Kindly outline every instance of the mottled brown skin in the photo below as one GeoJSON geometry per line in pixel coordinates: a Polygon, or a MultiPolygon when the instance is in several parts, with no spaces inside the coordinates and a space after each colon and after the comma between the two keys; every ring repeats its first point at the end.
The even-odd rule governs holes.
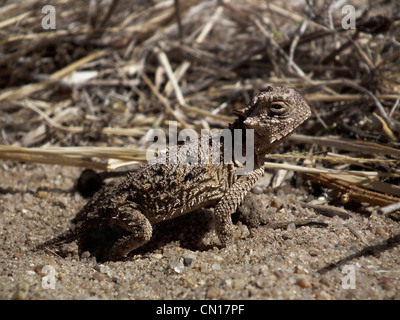
{"type": "MultiPolygon", "coordinates": [[[[310,116],[311,111],[301,94],[292,88],[282,87],[268,87],[266,91],[259,94],[242,110],[238,111],[239,118],[230,126],[230,130],[239,129],[254,129],[254,155],[255,163],[254,170],[246,175],[236,176],[237,163],[224,164],[222,155],[218,164],[176,164],[164,164],[161,157],[156,164],[149,165],[133,173],[128,174],[123,182],[105,187],[96,194],[74,218],[75,226],[61,235],[42,244],[39,248],[73,241],[86,231],[104,226],[117,226],[129,232],[128,236],[123,236],[114,243],[108,255],[108,260],[117,260],[149,241],[152,235],[152,226],[162,221],[171,219],[203,207],[215,206],[214,214],[216,225],[216,230],[223,245],[228,245],[232,240],[233,225],[230,217],[248,192],[263,173],[264,156],[285,139],[310,116]]],[[[184,146],[189,152],[195,148],[200,149],[198,144],[192,143],[184,146]]]]}

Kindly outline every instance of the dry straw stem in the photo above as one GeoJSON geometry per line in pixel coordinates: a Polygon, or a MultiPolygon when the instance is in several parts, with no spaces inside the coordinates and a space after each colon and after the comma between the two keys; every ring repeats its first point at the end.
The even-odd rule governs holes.
{"type": "Polygon", "coordinates": [[[26,85],[14,90],[14,88],[0,92],[0,102],[4,101],[17,99],[21,99],[30,95],[38,91],[49,88],[73,72],[80,68],[87,63],[93,60],[97,59],[104,54],[104,51],[96,51],[89,55],[74,62],[62,69],[52,74],[49,79],[38,83],[26,85]]]}
{"type": "Polygon", "coordinates": [[[400,198],[380,192],[373,191],[347,182],[327,174],[311,174],[305,173],[304,176],[318,185],[324,186],[334,190],[341,198],[342,202],[347,203],[353,201],[360,203],[365,202],[375,205],[382,206],[395,203],[400,201],[400,198]]]}
{"type": "MultiPolygon", "coordinates": [[[[181,107],[188,111],[194,112],[198,115],[209,117],[220,120],[227,121],[231,121],[231,117],[226,116],[218,115],[212,113],[190,105],[186,103],[181,89],[173,71],[167,56],[163,51],[158,48],[153,49],[157,54],[158,59],[164,68],[175,92],[178,101],[181,107]]],[[[163,103],[167,108],[167,110],[173,114],[178,121],[182,123],[184,127],[189,128],[194,128],[184,121],[180,115],[174,110],[172,108],[169,104],[167,99],[161,95],[151,83],[149,79],[143,78],[146,82],[152,89],[152,90],[156,95],[163,103]]]]}
{"type": "MultiPolygon", "coordinates": [[[[323,84],[319,84],[318,86],[323,86],[338,85],[338,84],[349,87],[362,92],[371,98],[378,110],[383,119],[384,119],[389,127],[394,129],[398,132],[400,133],[400,122],[392,120],[386,113],[385,109],[384,108],[379,100],[371,91],[364,88],[358,84],[354,81],[346,79],[342,79],[344,80],[337,81],[327,82],[323,84]]],[[[400,97],[399,95],[397,95],[396,100],[400,97]]],[[[392,136],[394,136],[393,133],[392,136]]]]}
{"type": "MultiPolygon", "coordinates": [[[[275,163],[265,162],[264,167],[265,169],[284,170],[294,171],[302,173],[318,175],[319,174],[325,174],[334,179],[338,179],[348,183],[380,192],[390,194],[394,196],[400,196],[400,187],[395,185],[379,181],[380,178],[385,177],[400,177],[400,174],[390,173],[390,174],[373,171],[340,170],[324,168],[312,168],[299,166],[295,165],[275,163]]],[[[281,156],[285,158],[285,155],[281,156]]]]}
{"type": "Polygon", "coordinates": [[[141,76],[142,78],[145,82],[150,88],[154,94],[162,103],[165,107],[168,113],[169,113],[174,116],[177,121],[187,128],[190,127],[188,124],[176,110],[174,110],[170,104],[168,99],[162,95],[159,91],[153,84],[144,72],[141,76]]]}
{"type": "MultiPolygon", "coordinates": [[[[83,133],[88,130],[82,127],[78,127],[64,126],[55,121],[51,118],[44,112],[37,107],[28,99],[24,101],[23,100],[22,105],[30,109],[38,114],[51,126],[60,130],[73,133],[83,133]]],[[[100,130],[100,134],[111,135],[116,135],[131,136],[140,137],[144,135],[146,131],[142,129],[136,128],[128,128],[130,129],[123,128],[119,128],[105,127],[100,130]]]]}
{"type": "MultiPolygon", "coordinates": [[[[358,101],[364,98],[365,96],[366,95],[358,94],[337,94],[331,95],[320,93],[317,93],[313,94],[306,94],[307,100],[313,102],[317,101],[322,102],[337,102],[354,101],[358,101]]],[[[400,96],[396,94],[379,94],[381,95],[376,95],[376,97],[382,100],[396,100],[400,98],[400,96]]]]}
{"type": "MultiPolygon", "coordinates": [[[[296,165],[293,165],[285,163],[280,163],[264,162],[264,169],[274,169],[294,171],[304,173],[313,173],[317,174],[322,173],[327,174],[348,176],[352,176],[360,178],[367,178],[372,179],[381,176],[381,174],[375,171],[365,171],[345,170],[341,170],[325,168],[313,168],[296,165]]],[[[290,158],[290,156],[283,155],[279,155],[279,158],[290,158]]],[[[268,157],[274,158],[278,158],[278,155],[269,155],[268,157]]],[[[400,174],[395,174],[394,176],[400,177],[400,174]]]]}
{"type": "MultiPolygon", "coordinates": [[[[377,162],[382,163],[391,163],[395,165],[399,162],[400,156],[400,150],[374,143],[358,141],[351,141],[346,139],[325,137],[312,137],[297,134],[290,139],[295,142],[309,143],[332,148],[371,155],[390,156],[396,159],[362,159],[354,157],[340,155],[336,155],[328,157],[312,156],[311,159],[328,161],[338,163],[360,164],[377,162]]],[[[389,194],[396,196],[400,196],[400,187],[392,184],[380,181],[381,178],[397,178],[400,176],[397,172],[362,171],[334,170],[334,171],[315,169],[317,171],[308,171],[308,167],[303,170],[300,169],[296,171],[316,174],[323,173],[335,179],[339,179],[348,183],[364,187],[373,190],[389,194]]]]}
{"type": "Polygon", "coordinates": [[[4,20],[1,22],[0,23],[0,29],[4,28],[10,25],[13,25],[19,21],[27,17],[30,13],[31,12],[25,12],[17,16],[4,20]]]}
{"type": "Polygon", "coordinates": [[[348,139],[344,139],[336,137],[316,137],[297,134],[291,137],[291,141],[298,143],[303,143],[316,144],[322,146],[331,147],[336,148],[340,150],[352,151],[366,154],[371,155],[371,154],[375,155],[392,156],[393,158],[400,159],[400,150],[376,143],[359,141],[353,141],[348,139]]]}
{"type": "MultiPolygon", "coordinates": [[[[292,20],[298,23],[302,23],[303,21],[307,20],[305,17],[292,11],[290,11],[282,7],[272,3],[268,3],[268,8],[274,12],[292,20]]],[[[327,27],[322,25],[321,24],[311,20],[307,21],[317,29],[330,32],[332,31],[327,27]]]]}
{"type": "Polygon", "coordinates": [[[90,158],[109,159],[119,159],[130,164],[134,161],[137,162],[144,162],[146,153],[144,151],[136,148],[100,147],[57,147],[35,148],[29,148],[6,146],[0,146],[0,158],[5,159],[24,162],[41,163],[56,165],[77,166],[101,170],[107,170],[112,169],[108,164],[93,160],[90,158]]]}
{"type": "Polygon", "coordinates": [[[396,202],[398,203],[391,204],[384,207],[382,207],[378,209],[377,210],[378,213],[381,214],[387,215],[400,210],[400,202],[396,202]]]}

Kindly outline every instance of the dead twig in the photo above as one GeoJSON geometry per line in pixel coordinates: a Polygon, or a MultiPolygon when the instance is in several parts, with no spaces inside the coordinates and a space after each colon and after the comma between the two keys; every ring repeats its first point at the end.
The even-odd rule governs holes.
{"type": "Polygon", "coordinates": [[[377,213],[385,215],[388,215],[396,211],[400,210],[400,200],[399,202],[387,205],[387,206],[382,207],[378,209],[377,208],[377,213]]]}
{"type": "Polygon", "coordinates": [[[328,205],[319,205],[308,203],[303,202],[299,202],[299,206],[310,208],[319,213],[326,216],[331,217],[338,216],[343,219],[348,219],[352,216],[351,215],[346,209],[336,207],[328,205]]]}
{"type": "Polygon", "coordinates": [[[348,183],[344,181],[330,176],[326,174],[318,174],[302,173],[306,178],[319,185],[323,185],[332,189],[339,195],[342,202],[345,203],[352,201],[359,203],[364,202],[375,205],[384,206],[395,203],[400,202],[400,198],[390,196],[380,193],[368,190],[348,183]]]}

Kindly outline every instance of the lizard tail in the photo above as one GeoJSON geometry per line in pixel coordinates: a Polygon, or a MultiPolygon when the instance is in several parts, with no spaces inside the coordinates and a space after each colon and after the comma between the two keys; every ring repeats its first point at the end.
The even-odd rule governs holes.
{"type": "Polygon", "coordinates": [[[80,234],[72,231],[74,230],[69,230],[65,232],[40,244],[33,248],[33,251],[37,251],[42,250],[48,247],[58,246],[64,244],[69,243],[77,239],[79,235],[80,234]]]}
{"type": "Polygon", "coordinates": [[[94,219],[91,221],[87,221],[79,223],[75,225],[70,229],[53,238],[50,239],[36,246],[33,250],[35,251],[42,250],[48,247],[53,247],[72,242],[80,237],[85,230],[89,229],[92,227],[96,226],[96,220],[94,219]]]}

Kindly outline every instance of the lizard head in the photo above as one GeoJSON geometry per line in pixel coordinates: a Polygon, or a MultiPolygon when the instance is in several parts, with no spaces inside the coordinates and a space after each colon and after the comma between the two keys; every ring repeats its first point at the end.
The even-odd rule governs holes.
{"type": "Polygon", "coordinates": [[[271,144],[277,143],[289,136],[311,115],[311,110],[304,98],[297,90],[287,87],[268,87],[266,90],[256,95],[248,105],[238,113],[242,119],[244,128],[249,129],[253,129],[256,135],[265,139],[271,144]]]}

